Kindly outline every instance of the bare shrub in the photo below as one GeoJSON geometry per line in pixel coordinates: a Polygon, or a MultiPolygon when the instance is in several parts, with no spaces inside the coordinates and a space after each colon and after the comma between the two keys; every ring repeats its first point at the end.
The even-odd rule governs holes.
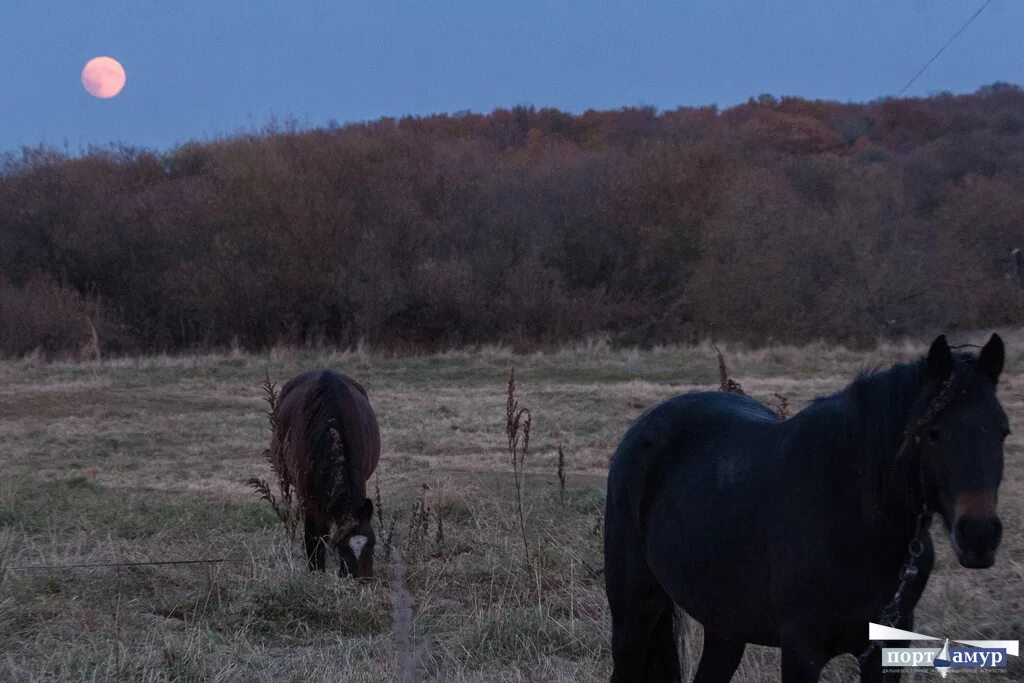
{"type": "Polygon", "coordinates": [[[34,276],[21,287],[17,287],[8,281],[0,279],[0,354],[23,355],[40,349],[48,358],[59,355],[96,359],[100,357],[100,330],[113,327],[106,323],[99,305],[93,300],[83,296],[73,289],[45,276],[34,276]]]}

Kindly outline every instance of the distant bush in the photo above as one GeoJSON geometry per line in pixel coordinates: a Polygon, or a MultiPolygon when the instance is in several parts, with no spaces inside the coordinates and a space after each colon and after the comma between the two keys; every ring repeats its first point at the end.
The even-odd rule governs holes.
{"type": "Polygon", "coordinates": [[[85,297],[73,289],[62,285],[41,275],[35,275],[19,288],[4,280],[0,280],[0,352],[10,355],[22,355],[37,351],[49,355],[75,355],[92,358],[98,354],[99,329],[113,332],[96,302],[85,297]]]}
{"type": "Polygon", "coordinates": [[[164,153],[115,147],[72,158],[48,149],[28,149],[2,159],[0,178],[0,353],[80,353],[94,336],[104,351],[171,351],[212,346],[353,345],[361,341],[402,352],[499,341],[526,348],[604,333],[623,345],[686,342],[708,337],[754,343],[830,340],[854,344],[922,330],[999,325],[1022,319],[1024,298],[1013,272],[1009,249],[1024,245],[1024,91],[1001,83],[969,95],[850,104],[765,97],[725,110],[640,108],[578,114],[522,107],[480,115],[413,117],[307,131],[279,128],[204,144],[190,143],[164,153]]]}

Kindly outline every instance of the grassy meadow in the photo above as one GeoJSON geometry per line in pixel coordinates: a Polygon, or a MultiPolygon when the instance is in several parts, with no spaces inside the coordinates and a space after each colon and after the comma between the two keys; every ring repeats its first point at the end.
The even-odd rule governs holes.
{"type": "MultiPolygon", "coordinates": [[[[609,621],[600,572],[605,465],[625,429],[645,408],[682,391],[719,386],[712,347],[615,350],[598,343],[542,354],[520,355],[498,348],[406,359],[355,352],[282,351],[260,356],[236,353],[67,363],[0,361],[0,681],[408,681],[417,680],[594,681],[610,675],[609,621]],[[271,478],[262,454],[269,436],[260,386],[265,374],[280,383],[303,368],[336,367],[365,383],[381,424],[384,446],[379,478],[385,529],[378,528],[377,581],[366,586],[306,572],[299,546],[245,483],[249,477],[271,478]],[[525,473],[524,509],[533,562],[525,560],[505,436],[506,382],[515,367],[519,399],[532,413],[532,435],[525,473]],[[225,563],[41,569],[27,566],[227,558],[225,563]],[[568,472],[566,490],[560,493],[556,467],[560,443],[568,472]],[[387,529],[393,529],[390,556],[384,557],[387,529]]],[[[995,568],[974,572],[957,566],[943,532],[938,532],[938,564],[918,612],[918,628],[929,633],[995,638],[1024,638],[1024,544],[1020,532],[1024,518],[1024,335],[1011,335],[1001,397],[1017,432],[1010,437],[1000,507],[1006,531],[995,568]]],[[[820,346],[749,351],[725,348],[731,374],[747,392],[773,405],[781,393],[795,411],[815,396],[838,389],[860,370],[924,352],[909,344],[862,352],[820,346]]],[[[738,680],[763,681],[779,677],[776,651],[749,647],[738,680]]],[[[853,678],[853,658],[839,658],[828,667],[828,681],[853,678]]],[[[700,633],[691,624],[687,650],[696,648],[700,633]]]]}

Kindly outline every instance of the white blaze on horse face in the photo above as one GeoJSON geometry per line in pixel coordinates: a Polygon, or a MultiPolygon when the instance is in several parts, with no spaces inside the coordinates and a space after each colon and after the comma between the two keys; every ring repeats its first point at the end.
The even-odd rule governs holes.
{"type": "Polygon", "coordinates": [[[367,537],[363,535],[355,535],[348,539],[348,544],[352,551],[356,559],[359,559],[364,548],[367,542],[367,537]]]}
{"type": "Polygon", "coordinates": [[[339,523],[333,520],[330,525],[329,538],[332,546],[338,546],[342,541],[346,535],[355,529],[356,525],[353,521],[347,519],[339,523]]]}

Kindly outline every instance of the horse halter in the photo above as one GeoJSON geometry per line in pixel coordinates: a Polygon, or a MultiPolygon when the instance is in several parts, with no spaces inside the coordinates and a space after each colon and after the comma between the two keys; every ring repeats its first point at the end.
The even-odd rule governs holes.
{"type": "MultiPolygon", "coordinates": [[[[878,618],[881,625],[889,627],[896,627],[902,617],[900,607],[908,586],[918,575],[917,561],[924,550],[924,537],[929,527],[934,512],[928,502],[924,463],[920,460],[917,467],[921,505],[915,520],[915,532],[907,547],[907,560],[900,568],[897,588],[891,600],[881,610],[878,618]]],[[[922,436],[934,423],[938,416],[952,401],[955,371],[943,383],[938,393],[931,400],[923,416],[913,424],[907,427],[903,440],[896,454],[895,461],[899,462],[911,449],[920,446],[922,436]]],[[[868,647],[857,659],[862,665],[879,646],[876,642],[871,642],[868,647]]]]}
{"type": "MultiPolygon", "coordinates": [[[[943,382],[938,392],[930,401],[923,415],[914,423],[906,428],[903,439],[893,461],[897,463],[902,461],[912,449],[920,446],[922,437],[934,424],[941,412],[949,406],[954,395],[954,387],[956,376],[954,370],[943,382]]],[[[932,511],[928,503],[927,488],[925,478],[923,462],[919,459],[917,469],[919,481],[919,493],[921,497],[921,508],[918,517],[918,526],[920,530],[921,514],[931,515],[932,511]]]]}

